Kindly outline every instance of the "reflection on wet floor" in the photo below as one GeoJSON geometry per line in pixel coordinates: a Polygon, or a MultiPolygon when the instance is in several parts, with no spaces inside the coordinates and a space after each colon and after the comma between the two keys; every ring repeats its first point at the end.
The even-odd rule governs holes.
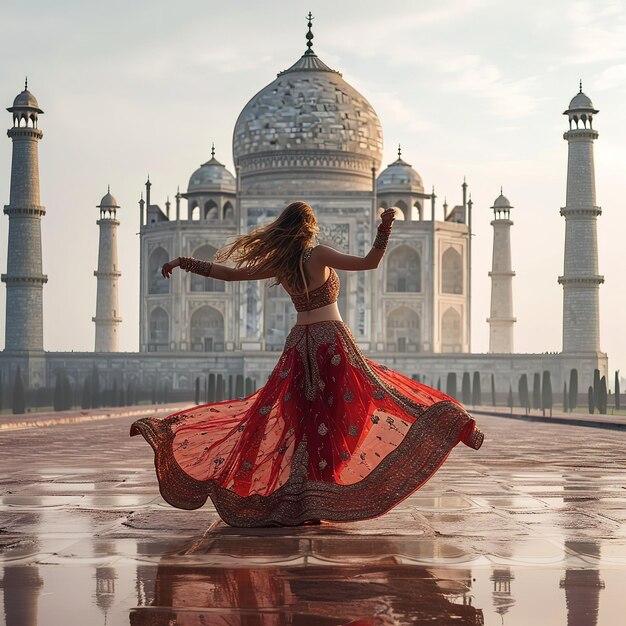
{"type": "Polygon", "coordinates": [[[124,427],[112,438],[105,422],[82,424],[79,435],[71,426],[46,429],[45,433],[2,433],[2,441],[16,451],[11,463],[2,462],[5,478],[0,481],[0,603],[8,626],[174,624],[225,626],[444,624],[610,626],[621,623],[626,562],[626,480],[621,433],[594,433],[594,439],[581,439],[577,427],[512,423],[497,418],[482,418],[491,441],[479,455],[458,448],[430,483],[385,516],[370,521],[289,528],[237,529],[226,526],[209,506],[197,511],[178,511],[166,505],[157,493],[151,456],[138,454],[124,427]],[[90,444],[68,451],[66,442],[80,437],[90,444]],[[504,442],[515,439],[516,453],[511,457],[504,442]],[[595,450],[602,463],[593,465],[595,450]]]}
{"type": "Polygon", "coordinates": [[[454,570],[448,578],[436,579],[428,569],[419,567],[382,566],[374,567],[365,565],[355,568],[334,565],[318,567],[217,569],[183,566],[158,568],[154,582],[154,595],[149,607],[138,607],[130,612],[130,624],[134,626],[148,626],[156,623],[188,625],[205,623],[230,625],[239,624],[303,624],[340,625],[359,620],[364,624],[383,625],[428,623],[441,624],[457,623],[475,625],[484,624],[482,612],[471,604],[471,578],[468,570],[454,570]],[[154,615],[160,613],[163,621],[154,621],[154,615]],[[256,617],[243,617],[252,612],[256,617]]]}

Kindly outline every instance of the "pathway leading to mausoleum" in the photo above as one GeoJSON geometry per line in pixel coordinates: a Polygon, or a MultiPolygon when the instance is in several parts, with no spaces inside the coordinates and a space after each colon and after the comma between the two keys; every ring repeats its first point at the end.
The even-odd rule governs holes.
{"type": "Polygon", "coordinates": [[[623,432],[575,425],[534,422],[476,415],[487,439],[479,452],[459,445],[429,483],[391,512],[374,520],[346,524],[332,523],[288,529],[233,529],[222,523],[210,505],[192,513],[173,509],[159,497],[151,449],[141,437],[128,438],[129,425],[138,416],[121,414],[127,406],[99,419],[0,430],[0,604],[5,624],[22,626],[183,624],[190,625],[285,625],[472,624],[612,626],[622,621],[626,575],[626,460],[623,432]]]}

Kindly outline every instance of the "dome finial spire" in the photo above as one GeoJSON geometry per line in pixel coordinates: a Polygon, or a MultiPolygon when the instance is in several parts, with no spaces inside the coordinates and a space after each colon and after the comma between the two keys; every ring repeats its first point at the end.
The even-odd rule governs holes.
{"type": "Polygon", "coordinates": [[[503,194],[503,187],[501,184],[500,193],[502,196],[503,194]]]}
{"type": "Polygon", "coordinates": [[[211,153],[211,157],[214,158],[215,156],[215,151],[214,142],[212,142],[211,153]]]}
{"type": "Polygon", "coordinates": [[[399,142],[398,147],[398,159],[401,159],[401,145],[399,142]]]}
{"type": "Polygon", "coordinates": [[[107,193],[110,193],[110,184],[108,184],[107,193]]]}
{"type": "Polygon", "coordinates": [[[582,93],[582,79],[580,79],[579,84],[579,93],[582,93]]]}
{"type": "Polygon", "coordinates": [[[24,90],[27,91],[28,84],[27,75],[25,78],[25,86],[24,90]]]}
{"type": "Polygon", "coordinates": [[[312,30],[312,20],[314,19],[311,12],[309,11],[307,18],[308,31],[306,35],[307,43],[307,49],[305,52],[306,55],[313,55],[314,53],[312,46],[313,46],[312,41],[314,37],[312,30]]]}

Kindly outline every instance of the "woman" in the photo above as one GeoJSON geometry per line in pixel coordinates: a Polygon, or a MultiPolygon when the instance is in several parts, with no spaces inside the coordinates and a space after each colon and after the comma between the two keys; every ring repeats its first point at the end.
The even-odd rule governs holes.
{"type": "Polygon", "coordinates": [[[235,260],[235,268],[182,256],[163,265],[162,274],[168,279],[175,267],[226,281],[273,279],[275,284],[281,284],[290,295],[298,313],[296,323],[286,339],[284,350],[265,386],[248,397],[194,407],[162,419],[144,418],[133,423],[130,435],[142,434],[153,448],[161,495],[173,506],[184,509],[199,509],[209,496],[223,520],[233,526],[296,525],[323,520],[352,521],[379,516],[403,500],[428,480],[459,441],[477,450],[484,440],[474,421],[455,399],[364,357],[340,315],[337,303],[339,280],[335,270],[357,271],[377,268],[382,258],[392,229],[394,209],[384,210],[373,247],[365,257],[343,254],[323,245],[312,246],[319,229],[310,205],[294,201],[273,222],[238,237],[216,255],[216,261],[235,260]]]}

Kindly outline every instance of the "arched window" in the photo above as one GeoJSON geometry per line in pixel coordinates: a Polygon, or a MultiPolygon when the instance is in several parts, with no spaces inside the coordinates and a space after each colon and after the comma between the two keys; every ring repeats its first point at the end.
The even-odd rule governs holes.
{"type": "Polygon", "coordinates": [[[461,254],[456,249],[449,247],[444,253],[442,257],[442,273],[441,284],[443,293],[458,294],[463,294],[463,271],[461,254]]]}
{"type": "Polygon", "coordinates": [[[151,311],[149,321],[149,340],[148,351],[167,351],[169,347],[168,343],[169,339],[169,319],[167,314],[163,308],[157,307],[151,311]]]}
{"type": "Polygon", "coordinates": [[[393,205],[402,211],[402,216],[396,215],[396,219],[401,220],[406,220],[410,219],[408,208],[405,202],[401,200],[399,200],[393,205]]]}
{"type": "Polygon", "coordinates": [[[387,349],[391,351],[404,352],[412,351],[417,352],[421,350],[421,328],[420,319],[417,313],[411,309],[405,306],[401,306],[391,312],[387,319],[387,349]]]}
{"type": "Polygon", "coordinates": [[[188,219],[192,221],[198,221],[200,218],[200,208],[196,202],[194,202],[189,209],[189,212],[188,219]]]}
{"type": "Polygon", "coordinates": [[[388,255],[386,262],[386,291],[391,292],[421,292],[421,263],[419,254],[412,248],[406,245],[402,245],[393,249],[388,255]]]}
{"type": "Polygon", "coordinates": [[[214,308],[209,306],[203,306],[192,315],[190,325],[191,349],[194,351],[204,351],[208,352],[224,350],[224,320],[222,314],[214,308]]]}
{"type": "Polygon", "coordinates": [[[169,293],[169,281],[162,276],[161,271],[163,264],[169,260],[167,252],[161,247],[157,247],[151,254],[149,258],[149,266],[148,289],[148,294],[164,294],[169,293]]]}
{"type": "MultiPolygon", "coordinates": [[[[225,292],[225,281],[215,279],[196,274],[190,273],[190,292],[225,292]]],[[[217,251],[215,247],[207,244],[197,249],[193,252],[192,256],[197,259],[208,261],[212,260],[217,251]]]]}
{"type": "Polygon", "coordinates": [[[424,219],[422,211],[422,207],[420,202],[419,201],[415,201],[413,205],[413,219],[416,220],[420,220],[420,221],[424,219]]]}
{"type": "Polygon", "coordinates": [[[441,338],[442,352],[461,352],[462,348],[462,340],[461,315],[455,308],[449,307],[442,316],[441,333],[441,338]]]}
{"type": "Polygon", "coordinates": [[[234,210],[232,205],[230,202],[226,202],[223,208],[223,219],[226,221],[230,221],[234,220],[234,210]]]}
{"type": "Polygon", "coordinates": [[[205,203],[204,208],[204,220],[215,221],[219,219],[218,205],[212,200],[210,200],[205,203]]]}

